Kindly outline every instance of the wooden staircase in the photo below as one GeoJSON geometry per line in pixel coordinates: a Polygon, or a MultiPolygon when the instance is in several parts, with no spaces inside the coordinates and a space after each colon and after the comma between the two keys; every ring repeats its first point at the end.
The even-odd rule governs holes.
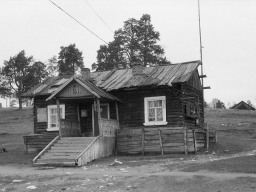
{"type": "Polygon", "coordinates": [[[99,139],[99,137],[63,137],[57,136],[35,157],[33,161],[35,165],[39,165],[70,166],[80,166],[89,162],[97,158],[94,154],[96,149],[97,152],[99,146],[94,147],[96,146],[95,145],[99,139]],[[89,156],[87,154],[87,159],[82,156],[89,151],[93,151],[94,153],[89,153],[94,155],[89,156]],[[83,158],[82,160],[80,159],[83,158]]]}

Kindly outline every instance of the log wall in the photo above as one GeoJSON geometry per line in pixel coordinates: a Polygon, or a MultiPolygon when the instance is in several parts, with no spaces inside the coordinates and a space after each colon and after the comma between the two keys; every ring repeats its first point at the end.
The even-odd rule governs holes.
{"type": "Polygon", "coordinates": [[[164,87],[154,88],[142,88],[134,90],[123,90],[113,91],[110,92],[124,102],[118,104],[120,128],[130,128],[141,127],[145,121],[144,116],[144,98],[147,97],[162,96],[166,96],[166,119],[168,123],[166,126],[183,126],[182,107],[181,103],[178,96],[173,93],[176,91],[169,87],[168,88],[164,87]]]}
{"type": "MultiPolygon", "coordinates": [[[[56,102],[51,100],[52,101],[46,101],[47,97],[48,96],[38,96],[34,98],[34,105],[33,109],[34,119],[34,133],[37,134],[46,134],[50,132],[47,132],[47,125],[48,127],[47,121],[43,122],[38,122],[37,117],[37,109],[40,108],[46,108],[46,113],[48,113],[47,108],[48,105],[56,105],[56,102]]],[[[73,121],[77,121],[77,111],[76,104],[68,103],[64,103],[61,101],[60,100],[60,104],[65,104],[65,119],[68,120],[73,121]]],[[[59,131],[52,132],[56,134],[59,133],[57,132],[59,131]]]]}
{"type": "Polygon", "coordinates": [[[37,134],[27,135],[23,136],[25,148],[25,151],[28,152],[38,151],[38,152],[45,148],[57,135],[56,133],[51,133],[47,134],[37,134]]]}

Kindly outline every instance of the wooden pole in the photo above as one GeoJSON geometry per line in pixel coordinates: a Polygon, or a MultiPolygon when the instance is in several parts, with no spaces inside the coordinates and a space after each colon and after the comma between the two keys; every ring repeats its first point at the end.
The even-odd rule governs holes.
{"type": "Polygon", "coordinates": [[[78,122],[80,134],[82,136],[81,122],[80,109],[79,104],[76,104],[77,112],[78,122]]]}
{"type": "Polygon", "coordinates": [[[164,155],[163,145],[161,135],[161,131],[162,130],[158,129],[159,133],[159,139],[160,143],[161,155],[164,155]]]}
{"type": "Polygon", "coordinates": [[[116,118],[119,123],[119,115],[118,106],[117,102],[115,102],[116,114],[116,118]]]}
{"type": "Polygon", "coordinates": [[[145,132],[143,126],[142,128],[142,155],[144,155],[145,145],[144,147],[145,136],[145,132]]]}
{"type": "Polygon", "coordinates": [[[183,129],[184,137],[184,147],[185,155],[189,154],[188,153],[187,141],[187,137],[186,128],[184,125],[183,129]]]}
{"type": "Polygon", "coordinates": [[[56,100],[57,108],[57,126],[59,129],[59,134],[61,138],[62,136],[61,128],[60,119],[60,104],[59,99],[56,100]]]}
{"type": "Polygon", "coordinates": [[[196,155],[197,152],[197,147],[196,134],[195,130],[193,130],[193,134],[194,144],[194,151],[196,155]]]}
{"type": "Polygon", "coordinates": [[[101,118],[100,105],[100,101],[101,100],[97,99],[97,105],[98,119],[99,131],[101,137],[102,135],[102,131],[101,118]]]}
{"type": "Polygon", "coordinates": [[[94,104],[92,104],[92,125],[93,133],[93,137],[95,137],[95,121],[94,123],[95,120],[94,115],[95,107],[94,109],[94,104]]]}
{"type": "Polygon", "coordinates": [[[116,130],[115,144],[115,154],[117,157],[118,153],[118,130],[116,130]]]}
{"type": "Polygon", "coordinates": [[[206,125],[206,148],[208,151],[209,147],[209,133],[208,122],[206,125]]]}

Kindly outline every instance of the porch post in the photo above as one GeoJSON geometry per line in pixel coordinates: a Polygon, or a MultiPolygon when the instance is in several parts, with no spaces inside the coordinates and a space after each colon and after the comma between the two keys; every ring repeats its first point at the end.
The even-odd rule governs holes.
{"type": "Polygon", "coordinates": [[[100,107],[100,101],[97,97],[97,106],[98,118],[99,132],[101,136],[102,134],[102,127],[100,122],[101,118],[100,107]]]}
{"type": "Polygon", "coordinates": [[[81,121],[80,112],[80,108],[79,104],[76,104],[77,111],[78,121],[80,133],[80,135],[82,135],[81,126],[81,121]]]}
{"type": "Polygon", "coordinates": [[[57,126],[59,129],[59,134],[61,138],[62,135],[61,131],[60,116],[60,103],[58,98],[56,99],[57,109],[57,126]]]}
{"type": "Polygon", "coordinates": [[[119,115],[118,106],[117,102],[115,102],[116,114],[116,118],[119,123],[119,115]]]}
{"type": "Polygon", "coordinates": [[[95,108],[93,103],[92,106],[92,125],[93,133],[93,137],[95,137],[95,121],[94,123],[95,119],[94,116],[95,108]]]}

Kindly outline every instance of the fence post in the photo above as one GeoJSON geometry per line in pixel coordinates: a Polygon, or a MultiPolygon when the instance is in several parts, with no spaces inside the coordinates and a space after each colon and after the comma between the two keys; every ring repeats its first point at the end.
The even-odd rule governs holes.
{"type": "Polygon", "coordinates": [[[142,128],[142,155],[144,155],[144,149],[145,145],[144,147],[145,134],[144,128],[142,128]]]}
{"type": "Polygon", "coordinates": [[[185,155],[189,154],[188,153],[187,141],[187,137],[186,128],[184,125],[183,129],[184,137],[184,147],[185,155]]]}
{"type": "Polygon", "coordinates": [[[163,147],[161,135],[161,131],[162,130],[158,129],[159,133],[159,138],[161,151],[161,155],[164,155],[163,147]]]}
{"type": "Polygon", "coordinates": [[[195,155],[197,152],[197,145],[196,136],[196,132],[197,131],[193,130],[193,134],[194,144],[194,149],[195,155]]]}
{"type": "Polygon", "coordinates": [[[209,133],[208,122],[206,125],[206,148],[208,151],[209,147],[209,133]]]}

